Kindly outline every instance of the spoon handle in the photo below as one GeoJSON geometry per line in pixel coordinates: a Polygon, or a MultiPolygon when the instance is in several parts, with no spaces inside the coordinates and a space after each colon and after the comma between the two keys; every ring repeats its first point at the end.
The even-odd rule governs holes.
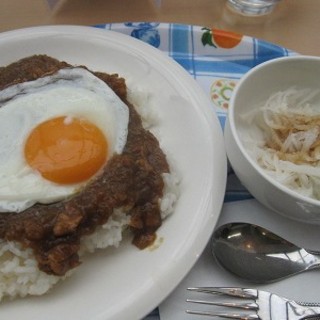
{"type": "Polygon", "coordinates": [[[304,250],[306,251],[310,254],[318,256],[320,256],[320,251],[313,250],[307,249],[304,250]]]}

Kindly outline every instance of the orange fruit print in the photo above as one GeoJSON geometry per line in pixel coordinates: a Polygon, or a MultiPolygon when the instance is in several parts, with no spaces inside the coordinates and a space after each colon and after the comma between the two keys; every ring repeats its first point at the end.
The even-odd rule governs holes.
{"type": "Polygon", "coordinates": [[[211,30],[212,38],[213,42],[219,47],[228,49],[236,47],[241,41],[243,36],[243,35],[228,31],[221,30],[217,29],[213,29],[211,30]]]}
{"type": "Polygon", "coordinates": [[[207,45],[212,46],[217,48],[217,47],[225,49],[230,49],[236,47],[241,41],[243,37],[243,35],[234,32],[221,30],[219,29],[212,28],[212,29],[207,28],[203,28],[201,29],[205,31],[204,32],[201,39],[203,46],[207,45]]]}

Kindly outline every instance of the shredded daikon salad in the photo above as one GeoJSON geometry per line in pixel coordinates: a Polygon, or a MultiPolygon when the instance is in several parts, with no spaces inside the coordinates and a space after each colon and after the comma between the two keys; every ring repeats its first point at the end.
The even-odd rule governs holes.
{"type": "Polygon", "coordinates": [[[249,124],[256,129],[248,133],[244,131],[242,135],[244,145],[253,159],[274,178],[279,182],[291,189],[305,196],[320,200],[320,90],[291,88],[284,91],[278,92],[270,96],[269,99],[256,109],[245,115],[242,119],[245,126],[249,124]]]}

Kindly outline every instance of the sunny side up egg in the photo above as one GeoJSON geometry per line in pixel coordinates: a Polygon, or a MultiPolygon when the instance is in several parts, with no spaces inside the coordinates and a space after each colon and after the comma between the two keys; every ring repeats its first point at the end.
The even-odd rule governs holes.
{"type": "Polygon", "coordinates": [[[36,80],[13,85],[0,92],[0,212],[20,212],[37,203],[50,203],[67,198],[81,189],[101,170],[111,156],[116,153],[121,154],[126,143],[128,130],[129,112],[127,107],[108,85],[88,71],[82,68],[65,68],[50,76],[43,77],[36,80]]]}

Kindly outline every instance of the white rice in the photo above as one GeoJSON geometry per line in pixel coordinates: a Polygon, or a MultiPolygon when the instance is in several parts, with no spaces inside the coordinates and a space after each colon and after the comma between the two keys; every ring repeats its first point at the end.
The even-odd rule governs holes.
{"type": "MultiPolygon", "coordinates": [[[[58,282],[64,279],[77,271],[77,268],[69,271],[66,275],[62,277],[46,274],[38,269],[36,260],[31,249],[25,249],[17,242],[9,242],[0,240],[0,302],[3,298],[12,299],[29,295],[40,295],[44,294],[58,282]]],[[[81,242],[81,247],[79,253],[82,256],[87,253],[92,253],[97,249],[103,249],[111,246],[118,247],[122,239],[122,235],[124,230],[128,225],[130,218],[120,209],[116,209],[113,214],[105,225],[99,227],[94,234],[84,237],[81,242]]],[[[163,174],[164,184],[165,184],[163,197],[160,202],[161,217],[164,219],[174,211],[174,207],[179,195],[179,178],[172,170],[171,165],[171,174],[167,173],[163,174]]],[[[128,97],[131,102],[140,107],[137,109],[143,120],[144,127],[150,129],[153,125],[157,123],[156,116],[153,108],[150,108],[150,103],[151,97],[140,90],[136,88],[130,91],[128,97]]]]}

